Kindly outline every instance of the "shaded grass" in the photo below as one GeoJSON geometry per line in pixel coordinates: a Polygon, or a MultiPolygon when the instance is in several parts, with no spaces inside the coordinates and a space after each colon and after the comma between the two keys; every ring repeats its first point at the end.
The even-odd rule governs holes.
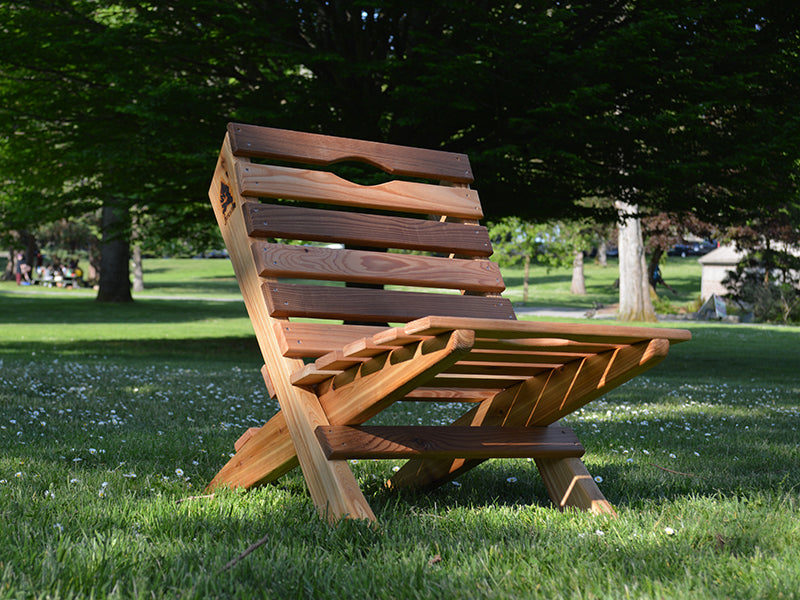
{"type": "MultiPolygon", "coordinates": [[[[228,458],[234,441],[247,427],[260,424],[278,408],[263,392],[258,353],[241,303],[143,299],[130,306],[108,306],[66,295],[0,295],[0,538],[0,597],[537,598],[797,598],[800,587],[800,374],[800,327],[692,323],[693,341],[675,346],[663,364],[565,419],[587,447],[586,464],[621,515],[615,520],[551,508],[534,464],[525,460],[493,460],[428,494],[388,494],[381,485],[398,463],[391,461],[357,461],[352,467],[381,523],[377,530],[355,521],[329,527],[317,518],[298,470],[267,487],[250,492],[224,491],[209,499],[182,500],[198,494],[228,458]],[[222,568],[265,534],[269,541],[229,570],[222,568]]],[[[387,422],[449,422],[462,408],[403,402],[381,417],[387,422]]]]}

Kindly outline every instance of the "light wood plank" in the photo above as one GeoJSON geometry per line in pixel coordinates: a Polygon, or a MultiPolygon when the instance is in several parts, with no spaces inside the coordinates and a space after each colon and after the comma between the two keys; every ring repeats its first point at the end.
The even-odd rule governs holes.
{"type": "Polygon", "coordinates": [[[245,213],[249,236],[257,238],[279,238],[381,248],[390,248],[485,257],[493,254],[487,228],[480,226],[418,218],[411,218],[317,209],[296,206],[255,202],[245,202],[245,213]]]}
{"type": "Polygon", "coordinates": [[[473,179],[468,157],[463,154],[401,146],[383,143],[309,133],[289,131],[231,122],[228,126],[228,136],[231,141],[233,153],[237,156],[265,158],[325,165],[346,160],[359,160],[375,166],[391,174],[465,183],[471,183],[473,179]]]}
{"type": "Polygon", "coordinates": [[[471,332],[458,330],[432,339],[392,350],[387,360],[371,359],[360,366],[350,377],[342,378],[342,383],[336,384],[327,391],[319,394],[319,401],[331,425],[360,424],[379,413],[420,385],[424,385],[438,373],[452,365],[468,353],[474,340],[471,332]]]}
{"type": "Polygon", "coordinates": [[[250,163],[239,164],[235,167],[244,196],[286,199],[343,206],[427,215],[431,214],[470,219],[481,219],[483,215],[477,191],[469,189],[396,180],[373,186],[358,185],[329,172],[250,163]]]}
{"type": "Polygon", "coordinates": [[[268,277],[373,283],[387,285],[403,285],[466,290],[480,292],[501,292],[505,287],[497,264],[484,260],[463,260],[435,257],[354,250],[348,250],[254,242],[252,246],[252,253],[260,276],[268,277]]]}
{"type": "Polygon", "coordinates": [[[658,338],[666,339],[673,343],[691,340],[691,333],[687,330],[660,328],[652,328],[617,325],[554,323],[531,321],[506,321],[486,319],[468,319],[432,316],[408,324],[403,328],[408,334],[423,335],[436,335],[444,331],[461,328],[475,330],[477,339],[484,338],[506,339],[513,338],[538,338],[553,337],[582,342],[594,342],[616,344],[628,344],[658,338]]]}
{"type": "Polygon", "coordinates": [[[316,358],[337,350],[348,344],[364,339],[391,328],[376,326],[348,325],[329,323],[293,322],[285,321],[275,321],[274,327],[280,343],[280,350],[282,355],[288,358],[300,359],[307,358],[316,358]]]}

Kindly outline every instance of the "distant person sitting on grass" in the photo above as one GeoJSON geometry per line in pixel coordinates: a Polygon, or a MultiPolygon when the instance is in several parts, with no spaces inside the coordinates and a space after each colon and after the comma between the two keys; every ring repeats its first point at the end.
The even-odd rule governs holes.
{"type": "Polygon", "coordinates": [[[16,281],[17,285],[31,285],[30,275],[31,267],[28,265],[24,255],[21,251],[16,254],[14,268],[16,281]]]}

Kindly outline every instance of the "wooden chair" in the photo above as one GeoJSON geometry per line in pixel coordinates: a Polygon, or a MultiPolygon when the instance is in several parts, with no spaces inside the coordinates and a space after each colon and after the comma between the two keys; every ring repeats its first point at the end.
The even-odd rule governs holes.
{"type": "Polygon", "coordinates": [[[574,433],[557,420],[663,360],[671,343],[690,339],[688,331],[593,324],[567,324],[517,321],[510,302],[499,295],[505,287],[498,266],[488,259],[492,251],[477,192],[467,186],[474,178],[466,155],[230,123],[210,189],[210,199],[232,261],[265,363],[262,371],[270,396],[277,397],[281,410],[262,427],[248,430],[235,444],[236,453],[208,486],[253,486],[273,481],[299,464],[316,507],[332,521],[345,517],[375,520],[350,468],[348,458],[411,458],[387,483],[388,488],[430,488],[448,481],[490,457],[533,457],[555,505],[614,513],[579,458],[585,452],[574,433]],[[466,402],[473,406],[450,426],[378,426],[362,425],[397,401],[466,402]],[[342,161],[361,161],[396,178],[371,187],[355,184],[323,168],[342,161]]]}

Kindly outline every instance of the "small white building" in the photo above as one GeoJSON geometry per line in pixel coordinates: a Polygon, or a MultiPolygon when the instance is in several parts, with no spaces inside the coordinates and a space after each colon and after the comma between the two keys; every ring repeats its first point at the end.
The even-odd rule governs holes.
{"type": "Polygon", "coordinates": [[[733,246],[728,245],[717,248],[697,260],[702,265],[701,286],[701,297],[703,302],[713,294],[724,296],[729,292],[723,282],[730,272],[735,272],[737,264],[744,258],[745,253],[738,250],[733,246]]]}

